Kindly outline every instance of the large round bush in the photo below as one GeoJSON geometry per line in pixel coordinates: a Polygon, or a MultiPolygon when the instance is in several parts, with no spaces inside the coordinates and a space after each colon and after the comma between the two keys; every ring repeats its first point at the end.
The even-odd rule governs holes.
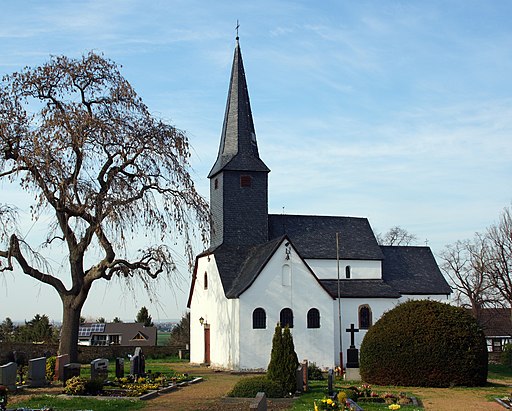
{"type": "Polygon", "coordinates": [[[440,387],[457,386],[478,386],[486,384],[488,360],[485,337],[476,320],[462,308],[428,300],[405,302],[386,313],[369,329],[362,342],[360,353],[360,372],[363,380],[370,384],[440,387]]]}

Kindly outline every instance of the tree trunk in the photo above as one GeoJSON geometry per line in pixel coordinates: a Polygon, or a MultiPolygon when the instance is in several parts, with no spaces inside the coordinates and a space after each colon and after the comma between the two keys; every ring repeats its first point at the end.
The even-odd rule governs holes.
{"type": "Polygon", "coordinates": [[[65,354],[69,354],[70,358],[70,362],[78,362],[78,335],[80,323],[81,310],[84,302],[76,304],[77,297],[68,295],[66,296],[61,296],[63,307],[63,319],[58,352],[60,355],[65,354]]]}

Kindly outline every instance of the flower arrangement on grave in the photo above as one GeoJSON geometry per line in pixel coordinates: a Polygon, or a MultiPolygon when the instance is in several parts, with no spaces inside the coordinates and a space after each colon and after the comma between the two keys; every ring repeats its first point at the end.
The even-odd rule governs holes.
{"type": "Polygon", "coordinates": [[[390,404],[388,408],[388,409],[393,410],[398,410],[402,407],[398,404],[390,404]]]}
{"type": "Polygon", "coordinates": [[[321,400],[314,401],[314,411],[327,410],[335,410],[342,411],[351,410],[350,406],[346,402],[346,395],[343,401],[339,401],[339,396],[337,401],[330,398],[325,398],[321,400]]]}

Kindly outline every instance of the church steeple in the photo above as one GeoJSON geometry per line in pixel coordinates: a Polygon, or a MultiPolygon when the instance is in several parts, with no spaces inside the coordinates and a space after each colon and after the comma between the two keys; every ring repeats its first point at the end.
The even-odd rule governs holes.
{"type": "Polygon", "coordinates": [[[214,248],[223,244],[230,246],[249,246],[266,242],[268,238],[268,174],[270,170],[259,157],[255,131],[241,52],[237,36],[221,138],[217,159],[208,176],[210,180],[210,200],[212,219],[211,242],[210,247],[214,248]]]}
{"type": "Polygon", "coordinates": [[[217,159],[208,176],[210,178],[222,170],[259,171],[268,172],[270,171],[259,157],[255,131],[249,97],[242,57],[238,36],[237,38],[232,68],[220,145],[217,159]]]}

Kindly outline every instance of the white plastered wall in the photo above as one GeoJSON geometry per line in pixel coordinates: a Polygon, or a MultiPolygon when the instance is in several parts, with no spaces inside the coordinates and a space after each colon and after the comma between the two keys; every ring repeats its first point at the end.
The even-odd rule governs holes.
{"type": "Polygon", "coordinates": [[[210,255],[209,257],[201,257],[198,261],[197,275],[190,306],[190,363],[199,364],[205,362],[205,350],[204,327],[209,325],[210,333],[210,365],[215,368],[230,369],[237,369],[239,365],[239,320],[238,311],[239,301],[235,299],[227,299],[224,293],[214,256],[210,255]],[[206,271],[208,286],[205,290],[204,275],[206,271]],[[200,317],[205,320],[202,326],[199,321],[200,317]]]}
{"type": "MultiPolygon", "coordinates": [[[[339,263],[340,279],[346,279],[346,267],[350,265],[351,279],[381,279],[382,277],[381,260],[340,260],[339,263]]],[[[306,261],[319,279],[337,279],[338,264],[336,260],[318,259],[308,259],[306,261]]]]}
{"type": "Polygon", "coordinates": [[[266,369],[270,359],[273,335],[275,327],[280,318],[280,313],[283,308],[291,308],[294,315],[294,326],[291,330],[296,351],[299,361],[306,359],[316,363],[319,367],[326,368],[333,366],[333,342],[332,299],[292,248],[290,251],[290,259],[286,259],[286,246],[282,243],[252,285],[240,297],[240,332],[243,337],[240,342],[240,369],[245,370],[266,369]],[[262,307],[266,313],[266,329],[252,329],[252,316],[254,309],[262,307]],[[310,308],[317,308],[320,313],[320,329],[307,328],[307,314],[310,308]]]}

